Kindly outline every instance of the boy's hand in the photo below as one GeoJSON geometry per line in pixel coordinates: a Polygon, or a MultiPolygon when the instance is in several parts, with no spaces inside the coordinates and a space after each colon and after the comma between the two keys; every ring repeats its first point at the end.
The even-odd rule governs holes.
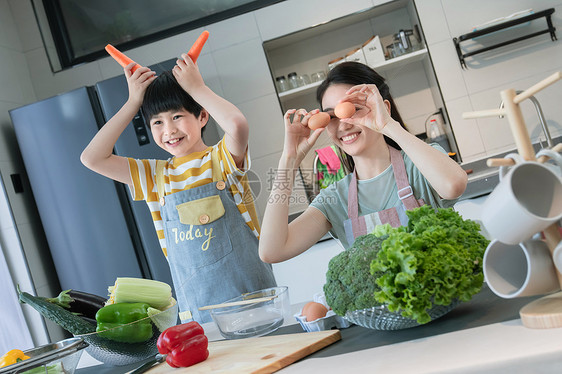
{"type": "Polygon", "coordinates": [[[187,93],[191,93],[197,89],[204,86],[205,84],[197,66],[186,53],[182,54],[180,59],[178,59],[172,71],[175,78],[180,85],[187,93]]]}
{"type": "Polygon", "coordinates": [[[141,67],[136,69],[134,73],[131,72],[132,68],[136,66],[136,63],[133,62],[125,67],[124,70],[127,81],[129,93],[129,101],[140,107],[142,104],[145,92],[147,88],[156,78],[156,73],[148,68],[146,67],[141,67]]]}
{"type": "Polygon", "coordinates": [[[318,113],[318,110],[308,112],[304,109],[294,110],[296,109],[290,109],[284,114],[285,126],[284,154],[288,157],[297,159],[297,166],[310,150],[317,140],[320,135],[324,130],[324,128],[317,129],[313,131],[308,127],[308,121],[312,115],[318,113]]]}

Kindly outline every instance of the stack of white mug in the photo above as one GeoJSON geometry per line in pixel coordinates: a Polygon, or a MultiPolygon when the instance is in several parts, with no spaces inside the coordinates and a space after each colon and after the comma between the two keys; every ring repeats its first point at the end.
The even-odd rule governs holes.
{"type": "Polygon", "coordinates": [[[500,182],[486,200],[482,208],[482,223],[493,239],[484,253],[483,271],[487,284],[494,293],[503,298],[511,298],[544,294],[559,291],[560,287],[557,271],[562,273],[562,242],[558,244],[552,255],[547,245],[540,237],[541,232],[550,226],[559,222],[562,217],[562,156],[553,150],[543,149],[536,154],[537,158],[541,156],[549,157],[557,166],[524,160],[517,154],[510,154],[505,157],[513,159],[516,165],[509,168],[500,167],[500,182]]]}

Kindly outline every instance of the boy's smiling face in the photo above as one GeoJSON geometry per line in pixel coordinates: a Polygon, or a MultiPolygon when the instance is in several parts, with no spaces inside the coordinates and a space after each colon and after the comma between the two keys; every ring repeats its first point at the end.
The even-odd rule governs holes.
{"type": "Polygon", "coordinates": [[[162,148],[177,158],[189,155],[191,153],[205,150],[207,147],[204,143],[201,136],[201,130],[206,124],[209,118],[208,113],[203,109],[197,118],[191,113],[183,108],[181,109],[158,113],[150,119],[150,128],[155,142],[162,148]]]}

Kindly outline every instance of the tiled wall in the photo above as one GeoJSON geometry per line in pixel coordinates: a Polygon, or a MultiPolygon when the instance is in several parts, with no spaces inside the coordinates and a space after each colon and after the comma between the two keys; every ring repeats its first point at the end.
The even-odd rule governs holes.
{"type": "MultiPolygon", "coordinates": [[[[558,0],[499,0],[492,2],[481,0],[470,1],[460,0],[416,0],[417,8],[439,83],[464,163],[514,149],[514,142],[507,119],[491,118],[465,120],[461,117],[463,112],[498,108],[501,101],[500,91],[511,88],[521,90],[528,88],[557,71],[562,70],[562,45],[560,41],[551,41],[548,34],[539,36],[472,57],[467,58],[468,69],[461,69],[452,39],[471,31],[473,27],[494,19],[507,16],[518,11],[529,9],[539,11],[550,8],[556,8],[551,20],[559,33],[562,22],[562,2],[558,0]]],[[[562,95],[562,81],[536,94],[546,116],[552,137],[562,135],[562,107],[559,99],[562,95]]],[[[546,21],[542,17],[522,27],[476,40],[473,45],[488,45],[492,39],[495,43],[510,39],[519,32],[532,32],[546,29],[546,21]]],[[[528,101],[520,104],[530,134],[534,141],[544,138],[534,106],[528,101]]]]}

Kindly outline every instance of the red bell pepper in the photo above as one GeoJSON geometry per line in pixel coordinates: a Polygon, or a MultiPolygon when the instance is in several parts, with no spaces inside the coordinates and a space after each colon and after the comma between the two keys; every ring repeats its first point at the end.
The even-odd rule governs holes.
{"type": "Polygon", "coordinates": [[[208,340],[201,325],[195,321],[190,322],[170,327],[162,332],[157,341],[158,353],[167,355],[166,362],[172,367],[187,367],[203,361],[207,359],[209,355],[208,346],[208,340]]]}

